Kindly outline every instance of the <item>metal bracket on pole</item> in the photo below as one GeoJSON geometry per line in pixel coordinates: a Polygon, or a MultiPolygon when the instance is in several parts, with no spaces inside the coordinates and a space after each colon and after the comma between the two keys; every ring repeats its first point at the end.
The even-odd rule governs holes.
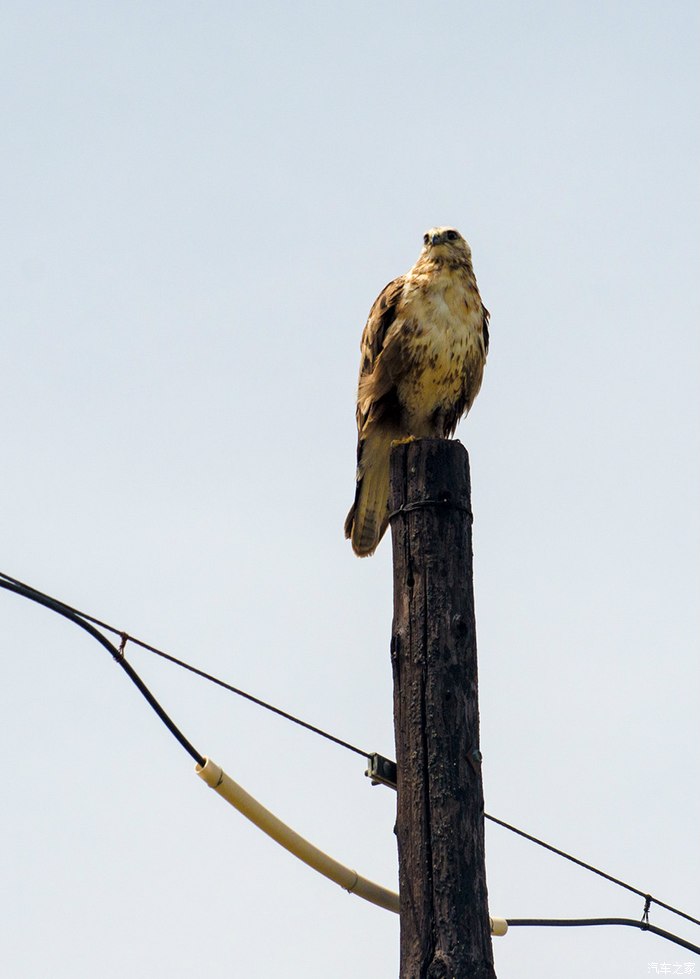
{"type": "Polygon", "coordinates": [[[397,769],[396,762],[392,761],[377,753],[372,753],[368,758],[369,766],[365,773],[366,776],[370,778],[372,785],[385,785],[396,790],[397,786],[397,769]]]}

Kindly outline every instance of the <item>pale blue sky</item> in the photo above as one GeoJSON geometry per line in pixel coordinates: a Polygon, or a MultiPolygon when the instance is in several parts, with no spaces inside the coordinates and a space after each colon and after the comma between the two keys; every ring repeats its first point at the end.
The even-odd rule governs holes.
{"type": "MultiPolygon", "coordinates": [[[[458,435],[471,453],[484,781],[487,809],[698,916],[698,751],[700,472],[698,9],[694,2],[471,3],[241,4],[174,2],[4,3],[0,14],[3,384],[3,569],[369,749],[393,755],[390,660],[391,565],[388,539],[370,561],[354,559],[341,529],[354,490],[354,403],[360,332],[377,292],[416,260],[425,227],[450,223],[470,241],[482,296],[491,313],[491,350],[482,392],[458,435]]],[[[398,974],[398,921],[298,866],[204,788],[184,754],[97,645],[45,611],[0,591],[3,656],[0,713],[5,754],[0,971],[13,979],[230,976],[350,979],[398,974]]],[[[133,662],[191,740],[284,819],[338,858],[388,886],[395,886],[394,797],[363,779],[363,761],[133,649],[133,662]]],[[[642,902],[495,828],[487,828],[490,909],[505,917],[641,916],[642,902]]],[[[692,955],[636,930],[518,931],[494,941],[498,978],[644,976],[652,961],[689,961],[692,955]]],[[[651,920],[698,943],[700,931],[655,911],[651,920]]]]}

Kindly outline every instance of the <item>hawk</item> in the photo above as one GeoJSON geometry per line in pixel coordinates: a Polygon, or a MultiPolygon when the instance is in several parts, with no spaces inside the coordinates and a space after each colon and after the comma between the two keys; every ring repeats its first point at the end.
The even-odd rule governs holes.
{"type": "Polygon", "coordinates": [[[375,300],[363,332],[356,415],[358,430],[356,495],[345,523],[345,535],[357,556],[369,556],[374,552],[389,523],[389,461],[392,443],[417,438],[447,438],[452,436],[461,417],[468,412],[480,388],[489,344],[489,314],[481,300],[472,266],[471,251],[463,236],[454,228],[438,227],[425,232],[420,257],[408,272],[389,283],[375,300]]]}

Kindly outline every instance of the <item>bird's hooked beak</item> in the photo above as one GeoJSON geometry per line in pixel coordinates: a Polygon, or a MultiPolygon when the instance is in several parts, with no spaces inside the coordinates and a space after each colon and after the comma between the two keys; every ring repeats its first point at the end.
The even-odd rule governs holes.
{"type": "Polygon", "coordinates": [[[444,232],[437,232],[430,235],[430,244],[434,246],[439,245],[444,243],[446,239],[444,232]]]}

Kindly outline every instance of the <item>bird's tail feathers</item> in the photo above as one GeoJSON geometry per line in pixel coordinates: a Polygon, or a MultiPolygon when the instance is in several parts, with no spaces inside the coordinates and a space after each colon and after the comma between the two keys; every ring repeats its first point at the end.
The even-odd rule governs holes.
{"type": "Polygon", "coordinates": [[[358,456],[358,468],[355,500],[345,522],[345,536],[350,539],[355,553],[362,557],[372,555],[387,528],[389,519],[390,471],[389,462],[392,442],[395,436],[392,432],[374,432],[361,440],[358,456]]]}

